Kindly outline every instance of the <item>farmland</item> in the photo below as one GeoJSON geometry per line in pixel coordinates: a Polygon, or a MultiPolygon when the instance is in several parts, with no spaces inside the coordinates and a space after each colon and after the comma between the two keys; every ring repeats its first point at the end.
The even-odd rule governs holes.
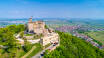
{"type": "Polygon", "coordinates": [[[104,31],[97,31],[95,32],[87,32],[88,35],[96,40],[100,41],[104,46],[104,31]]]}

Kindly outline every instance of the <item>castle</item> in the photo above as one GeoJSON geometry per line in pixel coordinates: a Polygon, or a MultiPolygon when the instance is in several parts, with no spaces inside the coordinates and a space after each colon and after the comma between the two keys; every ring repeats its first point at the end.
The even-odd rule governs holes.
{"type": "Polygon", "coordinates": [[[28,32],[30,33],[34,33],[38,35],[41,34],[44,36],[40,38],[40,43],[43,47],[44,46],[50,43],[56,43],[57,42],[58,44],[59,40],[59,36],[57,32],[56,34],[53,29],[49,28],[45,28],[45,22],[41,21],[38,21],[32,22],[32,16],[31,19],[30,17],[27,25],[28,27],[28,32]]]}
{"type": "Polygon", "coordinates": [[[44,32],[45,28],[45,23],[42,21],[38,21],[32,22],[32,17],[31,17],[28,22],[28,32],[33,33],[40,34],[44,32]]]}

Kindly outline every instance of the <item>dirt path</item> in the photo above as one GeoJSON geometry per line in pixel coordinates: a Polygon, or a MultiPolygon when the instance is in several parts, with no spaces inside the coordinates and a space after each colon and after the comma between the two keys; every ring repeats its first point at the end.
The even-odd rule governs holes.
{"type": "Polygon", "coordinates": [[[26,58],[36,47],[37,46],[33,46],[32,49],[23,56],[20,58],[26,58]]]}

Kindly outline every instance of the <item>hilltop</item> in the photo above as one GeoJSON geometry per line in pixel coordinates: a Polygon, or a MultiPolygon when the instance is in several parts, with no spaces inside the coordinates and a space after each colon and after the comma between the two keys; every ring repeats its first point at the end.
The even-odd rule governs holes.
{"type": "Polygon", "coordinates": [[[81,39],[71,35],[71,34],[66,33],[62,32],[58,32],[60,36],[60,45],[57,49],[56,47],[56,50],[52,51],[52,52],[45,55],[44,58],[103,58],[104,56],[104,51],[97,48],[93,46],[89,43],[84,41],[85,40],[81,40],[81,39]]]}

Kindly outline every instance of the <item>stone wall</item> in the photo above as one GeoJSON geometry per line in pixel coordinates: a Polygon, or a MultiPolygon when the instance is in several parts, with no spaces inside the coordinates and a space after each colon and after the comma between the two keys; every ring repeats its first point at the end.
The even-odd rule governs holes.
{"type": "Polygon", "coordinates": [[[40,43],[44,46],[50,43],[53,43],[58,42],[59,37],[57,33],[52,33],[48,34],[48,35],[41,38],[40,43]]]}

